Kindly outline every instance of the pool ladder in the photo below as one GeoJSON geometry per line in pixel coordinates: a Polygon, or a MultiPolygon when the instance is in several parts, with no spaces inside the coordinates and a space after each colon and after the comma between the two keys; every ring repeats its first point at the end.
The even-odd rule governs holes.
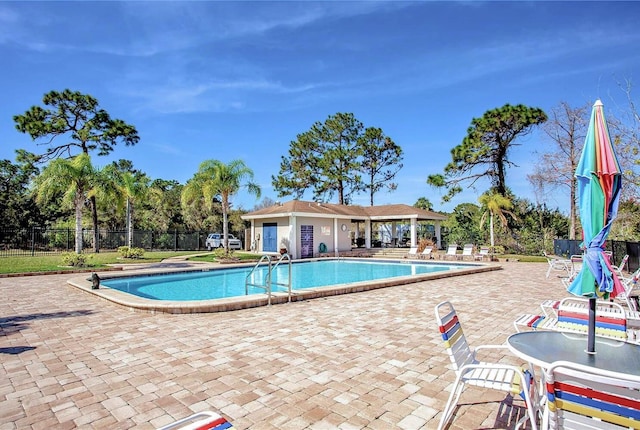
{"type": "Polygon", "coordinates": [[[274,265],[271,255],[263,255],[258,262],[247,275],[245,281],[245,295],[248,295],[248,287],[251,286],[264,289],[268,297],[268,305],[271,305],[272,289],[272,285],[287,287],[288,295],[288,302],[291,302],[291,259],[290,254],[286,253],[281,255],[274,265]],[[286,283],[280,283],[272,281],[272,272],[285,260],[287,260],[288,266],[288,279],[286,283]],[[265,260],[268,264],[268,271],[264,283],[260,284],[250,282],[250,278],[258,267],[263,263],[265,260]]]}

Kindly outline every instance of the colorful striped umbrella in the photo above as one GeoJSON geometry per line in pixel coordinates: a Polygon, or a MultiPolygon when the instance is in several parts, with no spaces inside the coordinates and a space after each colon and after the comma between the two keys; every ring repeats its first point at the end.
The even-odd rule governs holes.
{"type": "Polygon", "coordinates": [[[588,352],[595,353],[595,298],[612,298],[624,291],[622,284],[613,270],[608,255],[603,252],[603,246],[612,224],[617,215],[621,188],[622,173],[612,143],[604,114],[602,101],[598,100],[594,104],[584,147],[575,174],[577,181],[579,204],[579,211],[583,232],[583,243],[585,250],[582,269],[570,284],[568,291],[573,294],[590,298],[590,311],[588,352]]]}

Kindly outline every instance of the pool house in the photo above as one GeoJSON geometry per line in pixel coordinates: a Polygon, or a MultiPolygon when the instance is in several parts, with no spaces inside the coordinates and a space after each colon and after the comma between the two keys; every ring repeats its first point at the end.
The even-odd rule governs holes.
{"type": "Polygon", "coordinates": [[[395,204],[372,206],[344,205],[296,200],[292,200],[245,214],[242,218],[251,222],[249,237],[252,251],[263,253],[276,253],[285,248],[294,259],[318,257],[320,255],[339,255],[350,251],[354,248],[370,249],[374,247],[417,246],[419,226],[441,247],[441,223],[447,216],[434,212],[424,210],[403,204],[395,204]],[[405,237],[409,240],[405,243],[401,240],[405,237]]]}

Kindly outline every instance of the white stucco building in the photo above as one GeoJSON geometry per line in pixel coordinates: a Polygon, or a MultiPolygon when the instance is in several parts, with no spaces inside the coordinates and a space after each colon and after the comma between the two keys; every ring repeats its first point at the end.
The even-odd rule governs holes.
{"type": "Polygon", "coordinates": [[[371,206],[343,205],[305,201],[293,200],[245,214],[242,218],[251,222],[250,237],[251,249],[257,252],[277,252],[284,247],[294,259],[314,257],[321,253],[332,253],[336,255],[344,251],[350,251],[354,242],[362,245],[366,248],[371,248],[372,225],[383,225],[388,229],[391,246],[395,245],[399,238],[398,234],[400,225],[404,226],[409,225],[409,246],[417,246],[418,223],[425,222],[433,225],[433,235],[438,246],[441,244],[440,223],[447,218],[444,215],[402,204],[371,206]]]}

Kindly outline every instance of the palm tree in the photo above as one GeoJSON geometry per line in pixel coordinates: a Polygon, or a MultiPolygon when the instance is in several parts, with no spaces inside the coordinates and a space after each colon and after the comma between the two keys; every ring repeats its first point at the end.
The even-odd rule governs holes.
{"type": "Polygon", "coordinates": [[[261,194],[260,186],[253,182],[253,171],[240,160],[234,160],[227,164],[217,160],[207,160],[200,164],[198,172],[188,181],[183,190],[181,198],[184,207],[202,199],[207,210],[212,211],[214,203],[218,198],[222,206],[224,247],[228,252],[228,216],[231,206],[230,198],[239,191],[241,187],[246,187],[248,191],[259,199],[261,194]]]}
{"type": "MultiPolygon", "coordinates": [[[[127,244],[131,249],[133,245],[134,217],[134,204],[147,196],[148,187],[150,180],[144,173],[128,170],[123,170],[120,166],[124,164],[111,163],[103,169],[102,174],[104,178],[103,187],[103,191],[106,195],[114,198],[119,209],[126,208],[127,244]]],[[[127,163],[124,168],[131,167],[127,163]]]]}
{"type": "Polygon", "coordinates": [[[482,215],[480,222],[480,227],[485,223],[487,215],[489,215],[490,233],[490,244],[492,248],[495,246],[494,233],[494,217],[497,216],[501,221],[503,227],[507,227],[507,219],[505,215],[506,214],[510,215],[514,220],[517,219],[516,215],[509,210],[513,208],[513,204],[510,199],[494,191],[488,191],[480,196],[478,200],[481,205],[485,210],[482,215]]]}
{"type": "Polygon", "coordinates": [[[75,209],[75,252],[80,255],[83,249],[82,236],[82,211],[87,199],[95,195],[95,185],[96,172],[91,163],[89,155],[83,153],[69,159],[57,158],[51,161],[36,178],[34,182],[34,190],[37,204],[43,204],[62,194],[62,203],[71,206],[75,209]]]}

